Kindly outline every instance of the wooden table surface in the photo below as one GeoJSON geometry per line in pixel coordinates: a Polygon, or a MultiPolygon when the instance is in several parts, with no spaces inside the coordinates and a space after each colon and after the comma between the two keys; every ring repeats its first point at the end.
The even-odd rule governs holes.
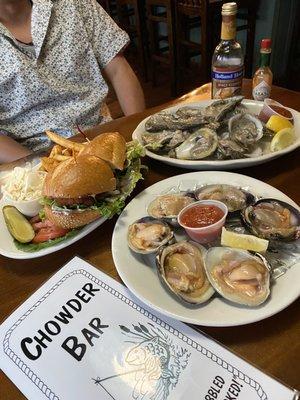
{"type": "MultiPolygon", "coordinates": [[[[243,358],[290,386],[300,390],[300,303],[299,299],[276,315],[262,321],[245,326],[222,328],[200,327],[200,329],[211,336],[243,358]]],[[[23,302],[53,274],[76,254],[82,257],[110,275],[120,281],[112,259],[111,250],[111,238],[116,218],[113,218],[78,242],[58,252],[41,258],[29,260],[13,260],[0,256],[0,321],[7,317],[11,312],[23,302]]],[[[254,167],[233,171],[259,179],[281,190],[299,204],[300,200],[300,167],[299,163],[300,149],[293,152],[271,162],[254,167]]],[[[88,131],[88,135],[92,137],[103,132],[118,131],[124,135],[126,139],[130,140],[132,132],[140,121],[153,112],[164,107],[160,106],[132,116],[118,119],[105,125],[96,127],[88,131]]],[[[150,169],[143,182],[139,183],[134,195],[156,182],[174,175],[188,172],[187,170],[171,167],[149,159],[144,160],[150,169]]],[[[300,111],[300,93],[277,87],[273,87],[272,98],[290,107],[300,111]]],[[[0,376],[0,400],[13,400],[24,399],[24,397],[6,376],[1,371],[0,376]]],[[[208,84],[167,104],[172,105],[179,101],[188,102],[210,98],[210,85],[208,84]]],[[[244,96],[251,98],[251,81],[244,80],[244,96]]],[[[0,170],[7,169],[7,165],[1,167],[0,170]]]]}

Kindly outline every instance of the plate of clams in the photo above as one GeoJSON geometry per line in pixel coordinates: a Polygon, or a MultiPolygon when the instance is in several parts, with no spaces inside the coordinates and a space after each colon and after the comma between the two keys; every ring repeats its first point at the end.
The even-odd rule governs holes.
{"type": "Polygon", "coordinates": [[[266,183],[244,175],[219,171],[207,171],[190,173],[169,178],[150,186],[134,198],[123,211],[115,226],[112,239],[112,252],[115,265],[122,280],[137,297],[154,309],[173,318],[189,323],[206,326],[234,326],[246,324],[264,319],[282,310],[299,297],[300,291],[300,209],[289,197],[266,183]],[[259,238],[267,243],[266,251],[256,252],[222,244],[220,237],[204,242],[191,239],[179,223],[178,215],[185,209],[206,200],[224,203],[228,210],[225,223],[226,231],[231,231],[241,235],[259,238]]]}
{"type": "Polygon", "coordinates": [[[146,149],[146,153],[149,157],[177,167],[199,170],[225,170],[257,165],[271,160],[289,152],[300,146],[300,113],[294,110],[286,108],[291,113],[293,118],[294,140],[292,144],[278,151],[271,151],[271,143],[274,133],[259,119],[259,115],[263,108],[263,102],[245,99],[241,96],[221,100],[207,100],[185,104],[181,104],[168,108],[150,116],[141,122],[133,133],[133,139],[137,139],[146,149]]]}

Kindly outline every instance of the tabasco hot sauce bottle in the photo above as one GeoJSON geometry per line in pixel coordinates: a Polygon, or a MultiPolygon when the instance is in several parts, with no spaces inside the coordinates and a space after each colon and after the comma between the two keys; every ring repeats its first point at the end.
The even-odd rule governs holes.
{"type": "Polygon", "coordinates": [[[236,40],[236,22],[237,4],[233,2],[223,4],[222,9],[222,19],[221,40],[214,52],[212,62],[212,98],[225,98],[235,96],[241,94],[242,82],[244,67],[244,61],[242,49],[240,45],[236,40]]]}
{"type": "Polygon", "coordinates": [[[271,87],[272,85],[273,75],[269,67],[270,62],[271,48],[271,39],[264,39],[261,41],[260,56],[260,67],[255,73],[253,77],[253,89],[252,94],[254,99],[257,100],[262,101],[266,98],[270,98],[271,87]]]}

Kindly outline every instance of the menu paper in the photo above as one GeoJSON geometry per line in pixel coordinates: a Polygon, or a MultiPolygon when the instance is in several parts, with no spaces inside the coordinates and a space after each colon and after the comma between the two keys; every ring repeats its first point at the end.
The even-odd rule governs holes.
{"type": "Polygon", "coordinates": [[[227,350],[210,338],[181,323],[154,312],[138,300],[122,285],[76,256],[52,277],[9,317],[0,326],[0,367],[29,400],[49,399],[54,400],[176,400],[182,399],[197,400],[294,400],[298,398],[296,392],[273,379],[227,350]]]}

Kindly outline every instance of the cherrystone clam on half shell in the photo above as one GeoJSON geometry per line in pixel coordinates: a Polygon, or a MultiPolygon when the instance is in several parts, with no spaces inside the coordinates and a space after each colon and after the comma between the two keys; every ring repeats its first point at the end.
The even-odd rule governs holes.
{"type": "Polygon", "coordinates": [[[242,210],[250,204],[254,203],[256,200],[255,196],[245,190],[235,186],[227,184],[209,184],[201,187],[196,190],[195,195],[196,199],[201,200],[217,200],[223,202],[227,207],[229,212],[234,212],[242,210]]]}
{"type": "Polygon", "coordinates": [[[172,224],[173,225],[177,225],[177,217],[181,210],[188,205],[195,201],[194,197],[188,193],[173,193],[171,194],[166,194],[158,196],[148,205],[147,211],[150,216],[157,219],[163,219],[172,224]]]}
{"type": "Polygon", "coordinates": [[[267,198],[265,199],[261,199],[254,204],[249,206],[243,210],[241,214],[244,222],[248,229],[255,235],[268,240],[277,240],[290,241],[300,239],[300,212],[296,208],[285,202],[275,199],[267,198]]]}
{"type": "Polygon", "coordinates": [[[271,268],[266,259],[258,253],[252,254],[247,251],[243,250],[226,247],[212,247],[207,252],[205,258],[205,268],[209,281],[217,292],[226,299],[238,304],[250,306],[257,306],[263,303],[268,297],[270,293],[270,274],[271,268]]]}
{"type": "Polygon", "coordinates": [[[181,241],[168,246],[161,247],[156,257],[157,270],[160,278],[168,289],[172,293],[183,302],[195,305],[203,303],[209,299],[214,294],[214,290],[208,280],[206,274],[204,267],[204,258],[207,250],[202,246],[195,242],[181,241]]]}
{"type": "Polygon", "coordinates": [[[136,221],[129,226],[128,230],[127,239],[129,247],[136,253],[144,254],[148,254],[155,253],[161,246],[165,245],[174,241],[174,234],[172,228],[164,221],[160,220],[150,217],[145,217],[136,221]]]}

